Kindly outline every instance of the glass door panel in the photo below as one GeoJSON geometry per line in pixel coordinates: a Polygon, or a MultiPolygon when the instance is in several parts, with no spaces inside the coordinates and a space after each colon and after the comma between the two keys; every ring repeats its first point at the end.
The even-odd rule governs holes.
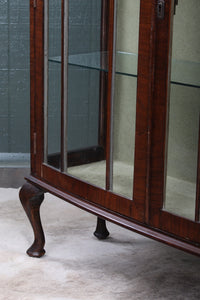
{"type": "MultiPolygon", "coordinates": [[[[45,0],[44,5],[45,9],[44,44],[45,49],[44,54],[44,96],[45,150],[45,163],[60,169],[64,172],[77,178],[103,188],[106,186],[106,150],[106,126],[110,126],[106,122],[107,94],[108,62],[111,55],[108,50],[108,2],[104,0],[83,0],[49,1],[45,0]]],[[[140,0],[114,0],[115,8],[113,66],[112,106],[111,121],[112,125],[111,140],[111,155],[110,190],[116,193],[132,199],[133,191],[134,156],[137,75],[138,47],[140,0]]]]}
{"type": "Polygon", "coordinates": [[[199,19],[200,9],[200,5],[199,0],[193,0],[189,2],[186,0],[181,0],[176,9],[176,13],[174,20],[172,51],[172,67],[170,93],[169,120],[168,151],[166,194],[164,209],[175,214],[194,220],[199,218],[199,204],[200,196],[198,191],[199,181],[199,169],[197,166],[199,147],[199,130],[200,102],[200,23],[199,19]]]}
{"type": "Polygon", "coordinates": [[[105,180],[106,166],[104,158],[104,145],[100,145],[100,110],[102,98],[104,92],[101,87],[101,81],[107,70],[106,59],[107,53],[103,47],[104,42],[102,39],[101,29],[103,25],[102,23],[104,19],[101,0],[81,0],[77,1],[69,0],[68,7],[69,18],[68,43],[68,51],[67,55],[68,63],[67,78],[68,82],[67,103],[66,115],[67,119],[65,139],[66,139],[67,155],[65,158],[67,161],[67,173],[88,182],[104,188],[105,186],[105,180]]]}
{"type": "Polygon", "coordinates": [[[133,1],[131,0],[116,0],[116,34],[115,57],[115,72],[113,98],[113,126],[112,130],[113,148],[113,152],[112,156],[113,162],[113,192],[120,194],[132,199],[133,191],[134,156],[135,136],[136,99],[137,83],[137,72],[138,50],[139,22],[140,0],[133,1]]]}
{"type": "Polygon", "coordinates": [[[45,132],[44,133],[45,143],[44,141],[45,162],[53,166],[58,168],[60,165],[61,140],[60,136],[61,124],[61,64],[51,59],[54,57],[61,57],[61,44],[62,46],[61,37],[61,26],[62,22],[61,15],[61,5],[62,1],[46,0],[44,3],[44,48],[44,107],[45,132]]]}

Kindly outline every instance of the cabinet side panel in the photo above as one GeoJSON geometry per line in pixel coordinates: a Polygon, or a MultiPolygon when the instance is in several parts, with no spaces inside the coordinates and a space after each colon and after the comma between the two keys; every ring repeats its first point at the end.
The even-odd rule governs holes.
{"type": "MultiPolygon", "coordinates": [[[[43,25],[43,18],[44,12],[43,1],[37,0],[37,5],[34,9],[34,18],[35,30],[34,28],[35,33],[34,38],[35,42],[34,64],[34,75],[35,79],[34,88],[34,95],[35,93],[34,100],[32,97],[32,102],[34,106],[34,113],[31,114],[34,119],[34,129],[32,129],[33,141],[33,148],[32,150],[35,156],[35,166],[34,170],[36,175],[41,176],[41,165],[43,161],[44,143],[44,117],[43,113],[44,83],[44,76],[43,72],[44,66],[44,56],[43,25]]],[[[32,122],[33,125],[33,119],[32,122]]]]}

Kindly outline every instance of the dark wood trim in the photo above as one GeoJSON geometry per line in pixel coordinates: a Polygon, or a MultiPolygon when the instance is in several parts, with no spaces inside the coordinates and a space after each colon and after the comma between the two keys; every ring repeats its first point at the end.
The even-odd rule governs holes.
{"type": "Polygon", "coordinates": [[[35,9],[34,7],[35,13],[35,58],[35,87],[34,85],[35,91],[35,97],[34,101],[35,109],[32,113],[31,118],[33,121],[36,134],[35,138],[36,144],[34,147],[36,151],[35,155],[36,157],[34,169],[31,171],[36,174],[41,174],[41,170],[44,159],[44,111],[43,107],[44,95],[44,28],[43,24],[44,10],[44,1],[40,0],[37,0],[37,6],[35,9]]]}
{"type": "MultiPolygon", "coordinates": [[[[65,112],[64,106],[65,108],[64,101],[64,30],[64,10],[65,2],[66,1],[62,0],[61,7],[61,25],[62,29],[61,36],[61,134],[61,142],[60,149],[61,151],[59,163],[62,172],[64,169],[64,161],[65,157],[64,150],[64,127],[63,129],[64,121],[65,117],[66,119],[65,112]]],[[[48,158],[49,160],[49,155],[48,158]]]]}
{"type": "Polygon", "coordinates": [[[170,96],[170,77],[169,75],[171,71],[171,57],[173,25],[173,16],[174,10],[173,1],[167,0],[165,2],[165,18],[162,20],[156,19],[156,50],[155,73],[155,78],[154,95],[152,103],[152,131],[151,154],[150,191],[151,200],[150,205],[150,226],[155,227],[166,233],[171,234],[178,239],[182,238],[194,243],[199,247],[200,237],[199,233],[200,231],[200,224],[171,213],[164,210],[163,207],[165,195],[166,167],[166,163],[168,135],[168,120],[170,96]]]}
{"type": "Polygon", "coordinates": [[[20,200],[23,207],[32,226],[32,227],[34,234],[34,241],[30,248],[27,250],[27,254],[32,257],[40,257],[44,255],[45,253],[44,246],[45,242],[45,238],[41,222],[40,215],[40,206],[44,199],[44,191],[40,190],[42,189],[37,187],[36,186],[29,183],[25,183],[21,189],[19,193],[20,200]]]}
{"type": "Polygon", "coordinates": [[[185,239],[189,242],[196,243],[200,248],[200,223],[175,215],[174,215],[169,212],[162,210],[160,214],[160,224],[159,228],[164,232],[168,232],[169,233],[175,237],[185,239]]]}
{"type": "MultiPolygon", "coordinates": [[[[99,134],[98,141],[100,146],[104,147],[105,150],[106,146],[106,105],[107,85],[107,81],[108,77],[106,72],[104,71],[100,71],[100,93],[99,100],[100,98],[99,109],[99,134]]],[[[109,17],[108,8],[109,8],[107,0],[102,0],[101,3],[101,45],[100,49],[102,53],[101,56],[101,68],[105,70],[108,64],[107,60],[107,56],[105,54],[108,50],[108,31],[109,17]]]]}
{"type": "Polygon", "coordinates": [[[43,164],[42,167],[43,175],[42,177],[45,182],[48,183],[54,182],[54,186],[61,189],[63,191],[77,196],[87,200],[94,204],[100,205],[104,207],[105,209],[109,209],[115,212],[127,217],[131,217],[131,207],[135,211],[135,215],[138,216],[139,221],[141,218],[140,214],[142,214],[141,208],[136,205],[133,201],[110,191],[107,191],[92,184],[91,184],[69,174],[62,173],[58,170],[48,165],[43,164]]]}
{"type": "MultiPolygon", "coordinates": [[[[94,161],[104,159],[106,150],[106,162],[107,166],[106,177],[106,190],[93,185],[63,172],[52,166],[44,164],[44,70],[44,0],[37,0],[37,7],[33,8],[33,2],[31,1],[30,11],[31,25],[31,111],[31,175],[27,180],[44,191],[48,191],[65,200],[96,215],[100,218],[108,220],[133,231],[175,247],[200,256],[200,233],[199,212],[200,166],[198,161],[196,216],[196,222],[172,214],[163,210],[163,201],[165,193],[167,133],[168,123],[169,88],[170,84],[169,77],[170,71],[173,10],[174,0],[165,0],[165,16],[163,20],[156,18],[157,0],[141,0],[138,70],[137,97],[137,110],[136,127],[134,187],[133,201],[109,191],[110,186],[111,134],[111,129],[112,102],[111,104],[113,73],[113,53],[114,11],[114,0],[103,0],[102,5],[106,5],[107,13],[102,18],[102,26],[107,26],[105,35],[102,34],[102,48],[107,48],[109,52],[108,65],[109,71],[107,75],[102,73],[100,88],[101,105],[100,112],[104,107],[104,100],[106,103],[106,115],[99,121],[102,129],[106,125],[106,149],[99,147],[71,153],[71,161],[73,165],[90,162],[92,154],[94,161]],[[107,92],[106,101],[103,95],[107,92]]],[[[99,141],[104,147],[104,136],[100,132],[99,141]]],[[[58,166],[58,156],[54,156],[56,166],[58,166]]],[[[200,156],[200,143],[199,145],[199,158],[200,156]]]]}
{"type": "Polygon", "coordinates": [[[150,224],[159,228],[160,224],[160,211],[162,211],[164,201],[165,191],[166,169],[166,156],[168,129],[168,113],[170,80],[169,73],[170,75],[171,57],[171,48],[173,24],[173,3],[169,0],[165,0],[165,16],[163,20],[156,17],[156,5],[155,8],[156,30],[155,43],[155,63],[154,86],[154,91],[152,101],[152,113],[151,136],[150,175],[150,182],[149,180],[151,201],[150,212],[150,224]]]}
{"type": "Polygon", "coordinates": [[[111,158],[111,137],[112,107],[112,90],[113,70],[113,59],[114,39],[114,14],[115,0],[109,0],[109,16],[108,37],[108,81],[107,102],[107,120],[106,125],[107,123],[106,140],[106,189],[110,191],[110,180],[111,166],[110,162],[111,158]]]}
{"type": "Polygon", "coordinates": [[[198,153],[197,168],[197,172],[196,189],[196,198],[195,215],[195,221],[198,222],[200,221],[200,116],[199,119],[199,132],[198,149],[198,153]]]}
{"type": "Polygon", "coordinates": [[[143,235],[152,239],[162,242],[166,244],[195,255],[200,256],[200,250],[199,246],[183,240],[178,239],[172,236],[162,232],[150,227],[143,224],[138,223],[132,220],[130,220],[118,214],[113,214],[113,211],[106,210],[83,199],[74,196],[68,193],[64,192],[58,188],[53,186],[43,181],[30,176],[31,177],[26,178],[28,182],[30,182],[35,185],[38,186],[44,190],[49,192],[72,204],[93,214],[98,216],[127,229],[143,235]]]}
{"type": "MultiPolygon", "coordinates": [[[[150,1],[141,0],[140,9],[140,21],[138,67],[137,92],[136,115],[135,149],[134,168],[134,178],[133,199],[137,206],[141,208],[144,212],[140,221],[148,223],[149,221],[149,187],[150,169],[151,123],[152,112],[151,111],[151,103],[153,95],[155,64],[155,4],[150,1]]],[[[132,212],[132,217],[136,218],[134,209],[132,212]]]]}
{"type": "Polygon", "coordinates": [[[31,140],[30,138],[31,160],[31,173],[33,174],[35,171],[36,165],[35,167],[36,161],[36,159],[34,151],[34,138],[36,130],[35,125],[36,112],[35,114],[36,109],[35,104],[36,106],[36,68],[35,64],[36,50],[35,26],[35,13],[34,2],[30,0],[30,83],[31,81],[30,90],[30,121],[31,119],[30,126],[30,132],[31,140]]]}
{"type": "MultiPolygon", "coordinates": [[[[80,149],[75,151],[69,151],[68,154],[67,159],[68,167],[77,166],[94,162],[100,161],[105,159],[105,153],[104,148],[98,146],[96,147],[92,147],[84,149],[80,149]]],[[[61,154],[59,153],[56,153],[48,155],[48,164],[56,168],[60,168],[61,166],[61,154]]]]}

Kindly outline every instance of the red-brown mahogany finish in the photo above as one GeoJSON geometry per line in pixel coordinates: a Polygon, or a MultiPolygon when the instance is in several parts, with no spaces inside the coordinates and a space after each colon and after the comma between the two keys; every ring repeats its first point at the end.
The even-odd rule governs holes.
{"type": "Polygon", "coordinates": [[[155,64],[154,91],[152,101],[152,119],[151,142],[150,164],[151,166],[149,187],[150,185],[150,226],[160,229],[162,232],[166,232],[174,236],[175,238],[185,240],[199,247],[200,241],[200,223],[184,218],[168,212],[163,209],[165,194],[166,164],[166,154],[168,130],[168,115],[169,111],[168,107],[169,103],[170,72],[173,22],[174,8],[174,1],[167,0],[169,1],[165,1],[165,18],[162,20],[157,19],[156,26],[155,51],[156,59],[155,64]]]}
{"type": "MultiPolygon", "coordinates": [[[[99,145],[104,148],[104,156],[106,153],[106,110],[107,90],[107,86],[108,76],[107,72],[103,71],[100,71],[100,94],[99,99],[100,97],[99,109],[100,113],[99,118],[99,145]]],[[[102,0],[101,7],[101,42],[100,49],[102,53],[101,56],[101,60],[100,64],[102,69],[106,69],[108,65],[107,57],[103,54],[108,51],[108,47],[109,39],[108,35],[109,13],[109,1],[105,0],[102,0]]]]}
{"type": "Polygon", "coordinates": [[[30,256],[35,257],[40,257],[44,255],[45,251],[44,249],[45,239],[41,223],[39,211],[41,203],[43,202],[44,196],[44,191],[29,183],[25,183],[21,189],[19,194],[22,205],[29,219],[33,229],[34,235],[34,241],[31,247],[27,250],[27,254],[30,256]]]}
{"type": "Polygon", "coordinates": [[[35,1],[31,0],[30,3],[30,10],[31,20],[34,22],[30,24],[30,28],[31,46],[35,45],[32,51],[31,49],[31,86],[34,81],[34,93],[33,91],[33,87],[31,87],[31,108],[33,108],[33,111],[31,111],[31,154],[34,158],[35,165],[31,169],[33,174],[37,176],[41,176],[41,169],[42,163],[44,159],[44,142],[43,144],[44,136],[44,116],[43,112],[44,102],[44,38],[44,28],[43,24],[44,10],[44,4],[42,0],[35,1]],[[36,2],[36,8],[34,5],[36,2]]]}
{"type": "Polygon", "coordinates": [[[109,3],[109,15],[108,36],[108,82],[107,103],[107,119],[106,146],[106,190],[110,190],[111,186],[110,182],[111,166],[110,159],[111,161],[111,146],[112,148],[111,141],[111,130],[112,118],[111,120],[112,114],[112,84],[114,79],[113,76],[113,67],[114,36],[114,25],[115,27],[114,21],[115,23],[114,16],[114,6],[115,2],[114,0],[110,0],[109,3]]]}
{"type": "Polygon", "coordinates": [[[135,150],[134,179],[133,200],[140,209],[138,210],[132,209],[132,217],[148,224],[149,218],[149,168],[150,159],[149,155],[150,151],[150,147],[151,115],[151,108],[152,92],[154,80],[155,58],[154,48],[155,38],[155,15],[156,1],[149,1],[141,0],[140,15],[140,24],[138,66],[137,96],[137,106],[136,110],[137,114],[136,119],[136,127],[135,150]],[[143,210],[143,215],[138,216],[138,211],[143,210]]]}
{"type": "Polygon", "coordinates": [[[35,156],[34,143],[36,131],[35,124],[35,120],[36,112],[35,114],[36,94],[36,81],[35,83],[36,77],[36,67],[35,62],[36,60],[35,55],[36,49],[35,28],[35,15],[33,5],[34,5],[33,0],[30,4],[30,80],[31,84],[30,89],[31,101],[30,105],[31,117],[30,115],[31,125],[31,173],[33,174],[36,168],[35,164],[36,164],[35,156]]]}
{"type": "Polygon", "coordinates": [[[47,191],[99,217],[95,234],[100,238],[108,235],[103,218],[136,232],[186,251],[200,256],[200,223],[179,217],[163,210],[163,203],[165,187],[165,174],[168,113],[168,96],[171,52],[172,27],[174,0],[165,0],[165,14],[163,19],[157,19],[157,7],[158,1],[140,0],[140,18],[138,64],[137,93],[136,127],[133,201],[109,191],[109,178],[111,106],[112,76],[113,61],[112,57],[114,24],[114,0],[102,1],[103,12],[102,17],[102,38],[105,37],[105,41],[101,41],[102,47],[109,50],[109,63],[108,86],[105,82],[105,75],[101,76],[102,81],[100,95],[106,95],[107,102],[101,111],[105,114],[99,119],[102,129],[101,133],[105,131],[105,122],[103,121],[106,117],[107,132],[106,136],[100,135],[100,146],[106,139],[107,161],[107,190],[105,190],[64,173],[50,165],[44,163],[44,74],[43,70],[44,64],[44,0],[34,1],[30,0],[31,40],[31,175],[27,178],[28,184],[23,185],[20,195],[23,206],[31,222],[35,236],[34,244],[28,251],[29,255],[40,257],[44,254],[44,237],[39,215],[39,208],[43,198],[43,194],[47,191]]]}

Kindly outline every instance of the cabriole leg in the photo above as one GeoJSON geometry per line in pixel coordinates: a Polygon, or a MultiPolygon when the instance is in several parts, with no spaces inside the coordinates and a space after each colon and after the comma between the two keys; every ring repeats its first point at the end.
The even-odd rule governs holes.
{"type": "Polygon", "coordinates": [[[27,250],[27,254],[32,257],[40,257],[44,255],[45,253],[44,247],[45,241],[44,233],[43,230],[40,217],[40,206],[44,199],[44,192],[33,185],[29,183],[25,183],[22,187],[19,194],[20,200],[25,211],[29,219],[33,229],[34,235],[34,241],[30,248],[27,250]]]}
{"type": "Polygon", "coordinates": [[[96,229],[94,233],[95,236],[99,239],[106,239],[108,237],[109,233],[106,226],[106,222],[105,220],[98,217],[97,218],[97,224],[96,229]]]}

